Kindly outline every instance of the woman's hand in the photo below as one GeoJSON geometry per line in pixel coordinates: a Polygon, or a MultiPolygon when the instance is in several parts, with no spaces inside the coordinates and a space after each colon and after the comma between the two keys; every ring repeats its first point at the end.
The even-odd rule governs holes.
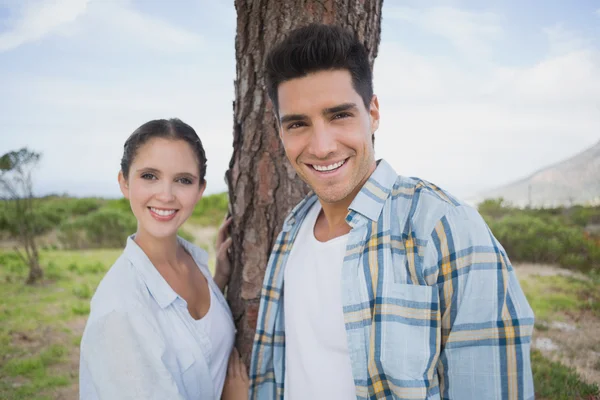
{"type": "Polygon", "coordinates": [[[227,217],[221,225],[218,231],[215,245],[216,261],[214,280],[215,282],[222,292],[224,292],[225,288],[228,284],[231,276],[232,269],[228,254],[228,251],[232,243],[232,239],[227,232],[232,221],[232,217],[227,217]]]}
{"type": "Polygon", "coordinates": [[[230,355],[227,373],[222,393],[221,400],[248,400],[249,382],[248,375],[246,369],[236,348],[234,347],[230,355]]]}

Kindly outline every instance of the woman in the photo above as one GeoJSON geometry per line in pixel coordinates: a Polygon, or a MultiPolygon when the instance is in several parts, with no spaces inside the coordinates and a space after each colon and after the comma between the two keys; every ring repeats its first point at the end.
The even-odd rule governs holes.
{"type": "Polygon", "coordinates": [[[247,375],[236,351],[232,351],[235,331],[231,313],[222,293],[229,279],[230,267],[225,254],[232,241],[226,238],[227,220],[220,229],[217,240],[217,264],[214,280],[207,267],[208,256],[206,252],[177,236],[177,231],[192,213],[205,188],[206,156],[200,139],[190,126],[177,119],[151,121],[139,127],[126,141],[118,179],[121,191],[128,200],[138,223],[137,232],[128,238],[125,250],[100,283],[91,302],[91,311],[81,343],[80,384],[80,398],[84,400],[105,399],[220,399],[246,399],[248,387],[247,375]]]}

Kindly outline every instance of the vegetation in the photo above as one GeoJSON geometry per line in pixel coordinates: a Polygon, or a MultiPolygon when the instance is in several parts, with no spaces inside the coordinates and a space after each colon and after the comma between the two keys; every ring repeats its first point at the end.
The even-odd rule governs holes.
{"type": "Polygon", "coordinates": [[[34,197],[33,192],[33,173],[42,155],[25,148],[16,151],[10,151],[0,157],[0,198],[9,200],[0,219],[0,227],[3,231],[17,240],[19,244],[15,249],[20,258],[29,266],[29,272],[26,282],[32,284],[43,277],[43,271],[40,266],[36,238],[39,228],[39,214],[33,204],[34,197]]]}
{"type": "Polygon", "coordinates": [[[584,312],[588,312],[600,319],[600,282],[596,277],[591,275],[580,278],[556,275],[554,276],[539,276],[534,279],[521,279],[521,285],[532,308],[534,309],[537,322],[549,322],[555,320],[563,319],[563,315],[579,315],[584,312]]]}
{"type": "MultiPolygon", "coordinates": [[[[122,248],[128,236],[136,231],[136,221],[130,208],[129,202],[125,199],[77,198],[54,195],[31,200],[35,214],[35,236],[41,236],[52,231],[56,231],[56,240],[49,244],[45,243],[46,247],[69,249],[122,248]]],[[[203,197],[194,210],[189,222],[194,225],[207,226],[219,226],[227,212],[228,200],[226,192],[203,197]]],[[[8,232],[12,205],[11,201],[0,201],[0,231],[8,232]]],[[[193,241],[194,236],[182,229],[179,233],[185,239],[193,241]]],[[[5,232],[5,239],[9,236],[5,232]]]]}
{"type": "MultiPolygon", "coordinates": [[[[121,253],[125,236],[135,230],[135,222],[126,199],[71,198],[60,196],[33,199],[36,209],[48,221],[41,231],[47,234],[55,230],[56,246],[46,246],[40,252],[40,263],[46,272],[43,281],[34,286],[22,285],[28,273],[28,267],[14,251],[0,251],[0,295],[3,300],[0,304],[0,399],[18,399],[49,400],[61,396],[77,384],[78,348],[93,293],[107,270],[121,253]]],[[[487,202],[480,210],[509,253],[512,260],[537,261],[565,260],[565,255],[585,251],[586,260],[590,259],[589,248],[581,245],[596,239],[595,232],[585,233],[597,220],[597,208],[583,208],[540,210],[516,210],[499,203],[487,202]],[[560,247],[546,248],[550,255],[544,255],[541,241],[525,246],[510,239],[515,235],[529,243],[536,236],[559,237],[560,247]],[[569,237],[583,237],[583,242],[569,237]],[[507,227],[515,229],[510,235],[507,227]]],[[[554,321],[584,315],[588,318],[600,318],[600,274],[594,269],[579,265],[584,274],[569,276],[538,276],[521,278],[521,284],[536,315],[536,331],[544,333],[554,321]]],[[[597,385],[585,382],[573,368],[549,359],[537,350],[531,352],[537,399],[590,399],[600,395],[597,385]]],[[[206,196],[197,206],[190,220],[192,226],[201,223],[217,227],[227,212],[227,194],[206,196]]],[[[7,202],[0,202],[0,210],[7,202]]]]}
{"type": "Polygon", "coordinates": [[[600,233],[596,232],[596,228],[600,222],[600,207],[581,207],[542,209],[517,209],[504,204],[502,199],[488,200],[479,205],[479,211],[486,220],[493,233],[503,246],[512,261],[521,261],[557,264],[570,269],[575,269],[583,271],[600,271],[600,233]]]}
{"type": "Polygon", "coordinates": [[[83,325],[89,311],[89,302],[95,289],[110,265],[117,259],[121,249],[108,250],[58,251],[40,251],[40,262],[46,271],[43,284],[31,286],[21,284],[28,272],[27,267],[14,252],[0,253],[0,295],[2,299],[0,306],[0,399],[51,399],[54,392],[77,382],[77,353],[83,325]]]}
{"type": "Polygon", "coordinates": [[[597,385],[583,382],[575,370],[565,366],[558,362],[551,361],[546,358],[538,351],[534,350],[531,355],[532,366],[534,378],[536,394],[536,398],[540,400],[544,399],[553,400],[581,400],[596,399],[600,392],[597,385]]]}
{"type": "Polygon", "coordinates": [[[198,203],[190,219],[191,223],[203,226],[217,226],[221,224],[228,211],[228,197],[227,193],[222,193],[218,194],[215,194],[203,197],[198,203]]]}

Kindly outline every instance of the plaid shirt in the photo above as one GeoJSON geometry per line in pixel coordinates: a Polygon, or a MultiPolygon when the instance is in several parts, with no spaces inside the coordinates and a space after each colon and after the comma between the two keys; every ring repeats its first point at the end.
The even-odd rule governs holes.
{"type": "MultiPolygon", "coordinates": [[[[530,360],[530,342],[534,321],[534,315],[523,293],[507,255],[476,210],[458,201],[436,186],[422,180],[398,176],[385,160],[380,160],[374,172],[351,204],[346,219],[351,228],[342,269],[343,312],[357,399],[534,399],[534,391],[530,360]]],[[[312,193],[294,208],[286,220],[272,252],[265,275],[250,370],[250,399],[283,399],[285,369],[284,294],[284,269],[302,220],[317,199],[312,193]]]]}

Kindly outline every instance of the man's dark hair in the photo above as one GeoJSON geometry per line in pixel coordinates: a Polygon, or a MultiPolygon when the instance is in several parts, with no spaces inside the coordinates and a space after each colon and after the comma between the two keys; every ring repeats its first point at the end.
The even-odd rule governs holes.
{"type": "Polygon", "coordinates": [[[369,63],[367,50],[354,34],[338,26],[319,24],[310,24],[290,32],[286,38],[278,44],[268,53],[265,66],[268,95],[279,114],[278,89],[280,84],[289,80],[306,76],[311,73],[326,70],[347,70],[351,74],[353,86],[362,99],[368,110],[373,94],[372,73],[369,63]]]}
{"type": "Polygon", "coordinates": [[[176,118],[170,119],[160,119],[149,121],[142,125],[133,132],[124,144],[124,149],[121,161],[121,170],[125,178],[128,179],[130,167],[134,160],[139,149],[150,140],[154,138],[162,138],[174,140],[182,140],[188,143],[193,151],[197,159],[199,171],[199,185],[205,184],[205,177],[207,160],[202,143],[195,131],[191,126],[176,118]]]}

